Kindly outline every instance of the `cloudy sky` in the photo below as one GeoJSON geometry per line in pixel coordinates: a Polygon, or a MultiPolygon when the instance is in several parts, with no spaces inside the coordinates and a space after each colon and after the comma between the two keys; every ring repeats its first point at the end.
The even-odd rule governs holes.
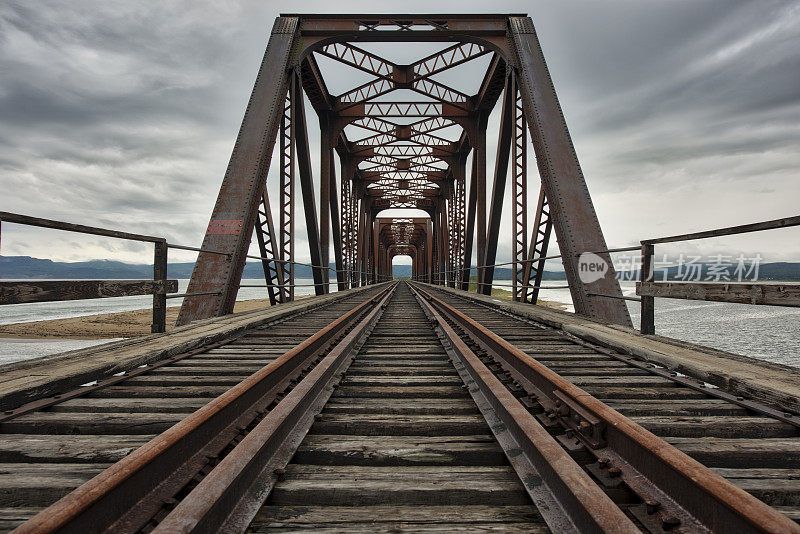
{"type": "MultiPolygon", "coordinates": [[[[274,18],[280,11],[331,12],[331,2],[282,3],[267,1],[4,1],[0,11],[0,210],[165,236],[173,243],[199,245],[225,169],[274,18]]],[[[611,0],[605,1],[491,1],[494,12],[527,12],[533,17],[608,243],[625,247],[645,238],[797,215],[800,195],[800,1],[611,0]]],[[[28,230],[6,223],[0,253],[76,261],[97,257],[142,263],[150,259],[149,247],[50,231],[28,230]]],[[[753,236],[684,244],[668,251],[704,254],[761,254],[766,260],[800,260],[800,229],[775,231],[753,236]]],[[[392,12],[397,3],[338,1],[333,6],[341,12],[392,12]]],[[[462,0],[437,2],[437,12],[482,12],[489,3],[462,0]]],[[[510,258],[510,224],[504,224],[498,261],[510,258]]],[[[408,0],[402,4],[408,12],[426,12],[431,2],[408,0]]],[[[299,260],[309,258],[303,234],[298,232],[299,260]]],[[[173,261],[192,261],[194,255],[175,253],[173,261]]]]}

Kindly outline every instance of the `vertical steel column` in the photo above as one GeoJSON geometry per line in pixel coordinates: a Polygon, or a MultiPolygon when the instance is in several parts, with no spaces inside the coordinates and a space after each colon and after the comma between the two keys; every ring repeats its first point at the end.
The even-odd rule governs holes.
{"type": "Polygon", "coordinates": [[[294,301],[295,269],[295,242],[294,238],[295,222],[295,185],[294,175],[295,164],[294,139],[295,133],[292,118],[292,91],[287,91],[287,96],[285,100],[281,129],[281,141],[280,162],[281,168],[280,191],[280,235],[279,233],[281,267],[283,274],[284,285],[283,290],[284,302],[294,301]]]}
{"type": "Polygon", "coordinates": [[[512,192],[513,202],[512,255],[513,259],[512,272],[512,285],[513,301],[524,301],[525,292],[524,288],[527,282],[524,276],[526,269],[527,229],[527,141],[525,120],[522,99],[517,87],[516,74],[514,74],[514,101],[515,99],[513,126],[513,175],[512,192]]]}
{"type": "Polygon", "coordinates": [[[469,200],[467,204],[467,213],[466,222],[464,252],[461,275],[461,289],[465,291],[469,290],[469,282],[471,271],[471,263],[473,246],[477,197],[477,181],[478,175],[476,150],[473,149],[473,156],[471,170],[471,176],[469,192],[469,200]]]}
{"type": "Polygon", "coordinates": [[[241,278],[255,223],[256,211],[264,185],[283,111],[289,67],[294,54],[299,22],[298,17],[278,17],[275,22],[234,148],[201,248],[206,251],[222,252],[226,254],[200,252],[186,293],[219,293],[198,295],[185,298],[178,319],[179,326],[198,319],[224,315],[232,312],[241,278]]]}
{"type": "Polygon", "coordinates": [[[532,21],[529,17],[508,17],[511,42],[519,67],[519,81],[525,110],[543,186],[551,203],[551,214],[576,312],[626,326],[632,326],[628,311],[623,300],[615,298],[590,298],[589,292],[622,297],[622,293],[608,253],[598,254],[608,265],[606,276],[591,283],[582,283],[579,274],[579,257],[582,252],[607,250],[607,246],[580,167],[532,21]]]}
{"type": "Polygon", "coordinates": [[[491,294],[499,235],[508,170],[509,158],[513,133],[513,123],[515,103],[515,89],[513,78],[507,74],[506,78],[502,108],[493,184],[485,255],[482,262],[485,266],[482,283],[478,288],[478,292],[487,295],[491,294]]]}
{"type": "Polygon", "coordinates": [[[475,151],[475,159],[477,167],[477,184],[476,191],[477,195],[476,216],[476,228],[477,236],[476,240],[477,282],[476,291],[480,294],[485,270],[487,217],[486,202],[486,130],[488,119],[483,117],[478,121],[477,134],[477,145],[475,151]]]}
{"type": "Polygon", "coordinates": [[[550,216],[550,209],[544,189],[542,186],[537,204],[530,244],[529,254],[524,265],[523,276],[524,286],[522,290],[523,294],[523,301],[530,302],[534,304],[538,303],[538,295],[542,280],[546,260],[540,258],[546,257],[552,228],[552,220],[550,216]]]}
{"type": "Polygon", "coordinates": [[[331,194],[332,146],[330,120],[320,113],[320,201],[319,222],[320,238],[321,264],[323,268],[323,284],[324,293],[329,293],[329,284],[331,216],[331,194]]]}
{"type": "Polygon", "coordinates": [[[324,276],[321,251],[319,243],[319,228],[317,218],[311,163],[302,87],[298,72],[292,78],[292,115],[295,126],[295,144],[297,152],[297,159],[300,182],[303,199],[304,210],[310,253],[316,296],[324,293],[324,276]]]}
{"type": "Polygon", "coordinates": [[[433,283],[433,228],[432,219],[428,219],[426,226],[426,282],[433,283]]]}

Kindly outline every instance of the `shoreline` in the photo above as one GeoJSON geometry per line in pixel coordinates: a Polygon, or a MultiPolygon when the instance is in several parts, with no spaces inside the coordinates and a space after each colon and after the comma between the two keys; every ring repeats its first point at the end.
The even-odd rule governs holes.
{"type": "MultiPolygon", "coordinates": [[[[90,315],[77,317],[15,323],[0,325],[0,339],[37,340],[92,340],[130,338],[149,334],[152,320],[152,311],[148,308],[138,310],[90,315]]],[[[235,302],[234,313],[269,308],[269,299],[253,299],[235,302]]],[[[167,333],[174,327],[180,306],[167,307],[167,333]]],[[[552,309],[565,310],[567,305],[556,302],[539,300],[538,304],[552,309]]]]}
{"type": "MultiPolygon", "coordinates": [[[[0,339],[57,340],[88,340],[130,338],[151,334],[152,310],[148,308],[138,310],[81,316],[77,317],[15,323],[0,325],[0,339]]],[[[269,307],[269,299],[253,299],[236,302],[233,312],[245,312],[269,307]]],[[[175,326],[180,306],[167,307],[166,320],[166,332],[172,330],[175,326]]]]}

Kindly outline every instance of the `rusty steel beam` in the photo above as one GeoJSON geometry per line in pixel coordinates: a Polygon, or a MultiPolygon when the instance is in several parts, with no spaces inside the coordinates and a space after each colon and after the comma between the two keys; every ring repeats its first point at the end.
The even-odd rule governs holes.
{"type": "Polygon", "coordinates": [[[185,324],[197,319],[228,314],[232,312],[255,223],[256,209],[260,199],[284,108],[283,97],[286,93],[289,69],[294,54],[299,22],[298,17],[278,17],[275,22],[260,69],[220,191],[206,231],[201,250],[226,253],[199,252],[187,292],[192,293],[220,292],[219,296],[208,294],[186,297],[180,310],[178,324],[185,324]]]}
{"type": "Polygon", "coordinates": [[[320,295],[324,293],[324,273],[322,267],[322,255],[319,238],[320,234],[315,201],[312,169],[302,88],[300,83],[299,76],[295,74],[292,81],[292,114],[295,125],[295,143],[299,176],[302,193],[307,235],[309,244],[311,261],[313,266],[312,270],[315,287],[315,294],[320,295]]]}
{"type": "Polygon", "coordinates": [[[491,295],[498,242],[508,170],[509,158],[512,143],[514,110],[516,98],[516,87],[512,76],[507,76],[502,107],[491,201],[490,208],[485,256],[480,261],[484,266],[482,285],[478,286],[478,292],[487,295],[491,295]]]}
{"type": "Polygon", "coordinates": [[[591,283],[584,283],[579,277],[579,256],[582,252],[607,250],[607,246],[579,164],[577,156],[531,19],[527,17],[509,17],[509,31],[519,68],[520,89],[543,186],[550,201],[551,214],[576,312],[626,326],[632,326],[629,314],[623,300],[616,298],[591,298],[587,293],[596,293],[621,297],[622,293],[609,255],[605,253],[598,254],[608,265],[606,276],[591,283]]]}

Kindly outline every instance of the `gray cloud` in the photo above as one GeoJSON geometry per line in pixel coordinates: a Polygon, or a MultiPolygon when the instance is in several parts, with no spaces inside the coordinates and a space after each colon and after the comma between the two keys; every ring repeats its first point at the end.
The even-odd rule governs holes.
{"type": "MultiPolygon", "coordinates": [[[[157,235],[185,244],[199,244],[229,157],[278,4],[243,0],[226,2],[62,1],[9,1],[0,7],[0,209],[157,235]]],[[[491,11],[532,13],[609,245],[626,245],[643,238],[796,214],[800,160],[800,1],[719,1],[665,2],[571,0],[551,3],[494,2],[491,11]]],[[[149,261],[149,250],[139,245],[4,226],[3,253],[67,259],[106,257],[131,261],[149,261]]],[[[761,253],[772,259],[798,259],[797,236],[781,233],[708,244],[709,255],[721,249],[761,253]]],[[[333,5],[313,0],[302,5],[304,11],[366,12],[376,8],[370,3],[345,1],[333,5]]],[[[449,1],[438,4],[436,10],[466,12],[486,11],[485,2],[449,1]]],[[[510,257],[510,217],[504,217],[498,259],[510,257]]],[[[342,90],[357,77],[331,68],[329,87],[342,90]]],[[[475,77],[454,71],[446,81],[474,85],[475,77]]],[[[415,0],[405,3],[410,12],[426,12],[430,3],[415,0]]],[[[426,46],[391,52],[405,62],[426,46]]],[[[305,236],[299,221],[297,251],[307,260],[305,236]]],[[[489,128],[489,151],[493,154],[498,118],[496,113],[489,128]]],[[[317,162],[318,135],[311,129],[312,154],[317,162]]],[[[192,260],[191,254],[175,254],[175,260],[192,260]]],[[[531,185],[537,182],[531,159],[531,185]]]]}

